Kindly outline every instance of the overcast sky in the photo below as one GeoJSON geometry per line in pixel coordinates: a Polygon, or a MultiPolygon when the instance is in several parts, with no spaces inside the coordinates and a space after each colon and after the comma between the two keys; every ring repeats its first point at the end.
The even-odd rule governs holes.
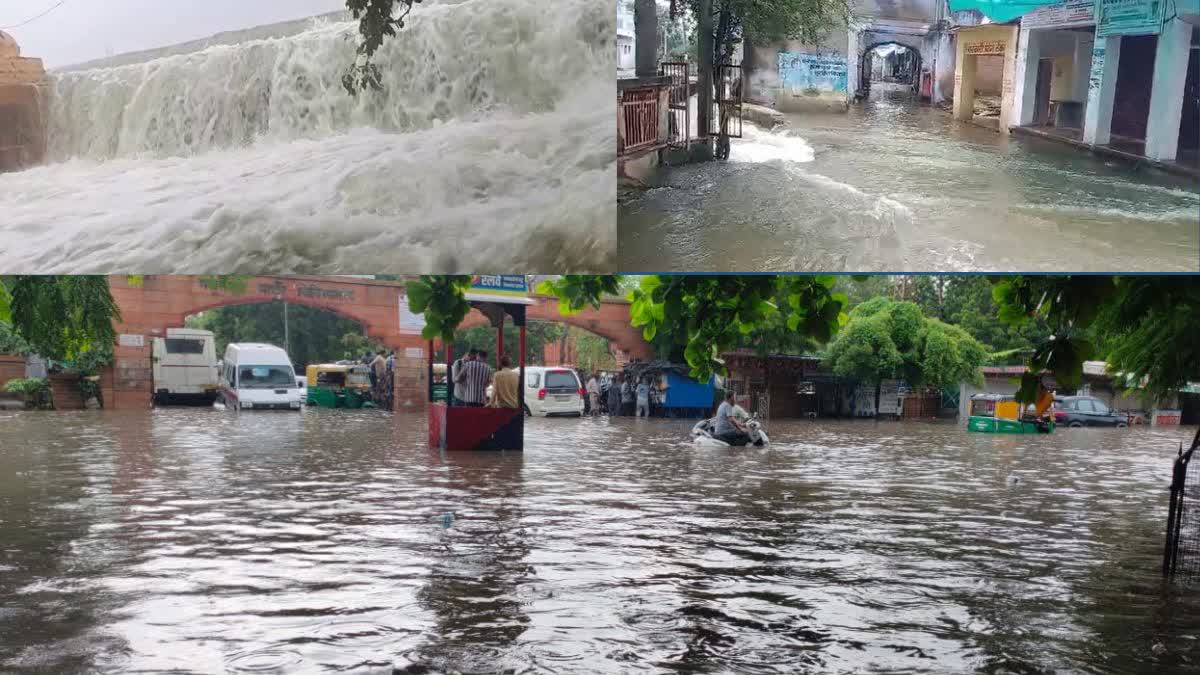
{"type": "Polygon", "coordinates": [[[19,28],[3,29],[26,20],[56,4],[59,0],[0,0],[0,28],[13,35],[21,47],[23,56],[42,58],[48,68],[63,66],[121,53],[169,45],[209,36],[215,33],[314,15],[346,8],[344,0],[69,0],[45,16],[19,28]]]}

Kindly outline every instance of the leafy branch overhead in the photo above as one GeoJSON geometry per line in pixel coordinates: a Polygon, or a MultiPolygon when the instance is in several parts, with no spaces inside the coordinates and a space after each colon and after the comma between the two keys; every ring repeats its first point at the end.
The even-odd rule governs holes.
{"type": "Polygon", "coordinates": [[[1043,370],[1052,373],[1059,389],[1075,389],[1082,381],[1083,361],[1103,358],[1112,372],[1122,374],[1127,389],[1141,388],[1147,396],[1161,399],[1200,377],[1200,295],[1200,286],[1193,277],[1171,276],[1014,276],[995,279],[992,293],[1001,320],[1016,327],[1035,321],[1044,321],[1052,333],[1037,344],[1027,362],[1031,372],[1024,377],[1018,397],[1031,401],[1043,370]]]}
{"type": "Polygon", "coordinates": [[[355,20],[359,20],[359,31],[361,39],[357,49],[358,56],[342,79],[343,86],[350,95],[356,95],[360,91],[373,90],[377,91],[382,90],[382,73],[372,59],[387,38],[394,37],[398,31],[405,27],[405,20],[415,4],[419,4],[423,0],[346,0],[346,6],[355,20]]]}
{"type": "Polygon", "coordinates": [[[423,275],[417,280],[408,282],[406,289],[410,310],[415,314],[424,314],[425,327],[422,332],[422,338],[429,340],[439,338],[446,344],[452,344],[456,328],[470,311],[471,307],[465,296],[473,278],[469,275],[423,275]]]}
{"type": "Polygon", "coordinates": [[[116,336],[114,321],[120,321],[120,312],[110,291],[107,277],[99,276],[36,275],[7,277],[4,281],[5,291],[0,294],[0,321],[9,325],[31,350],[50,360],[72,363],[80,373],[92,373],[111,362],[116,336]]]}
{"type": "Polygon", "coordinates": [[[569,316],[578,313],[589,306],[598,310],[603,297],[621,295],[622,276],[618,275],[565,275],[544,281],[537,286],[537,292],[558,297],[560,314],[569,316]]]}

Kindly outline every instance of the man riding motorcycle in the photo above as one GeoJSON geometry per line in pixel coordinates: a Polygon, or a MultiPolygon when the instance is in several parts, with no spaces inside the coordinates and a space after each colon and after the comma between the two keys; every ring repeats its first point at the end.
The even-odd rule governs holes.
{"type": "Polygon", "coordinates": [[[739,446],[749,444],[751,440],[744,424],[740,421],[735,413],[734,394],[731,390],[725,393],[725,399],[718,408],[716,415],[713,420],[713,438],[726,442],[731,446],[739,446]]]}

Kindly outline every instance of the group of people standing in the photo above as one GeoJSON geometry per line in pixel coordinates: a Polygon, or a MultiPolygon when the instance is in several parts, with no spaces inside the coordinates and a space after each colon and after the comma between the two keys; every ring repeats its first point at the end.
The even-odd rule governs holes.
{"type": "Polygon", "coordinates": [[[374,356],[369,352],[365,353],[361,361],[368,366],[373,398],[378,404],[386,404],[390,407],[391,394],[393,386],[392,374],[394,373],[396,359],[394,351],[388,352],[380,349],[374,356]]]}
{"type": "Polygon", "coordinates": [[[617,374],[610,384],[606,393],[602,391],[599,372],[594,372],[589,376],[585,389],[588,395],[589,411],[591,415],[601,415],[601,394],[605,394],[604,408],[610,416],[650,416],[650,382],[644,378],[635,383],[623,373],[617,374]]]}
{"type": "Polygon", "coordinates": [[[487,364],[488,353],[485,349],[469,348],[465,355],[454,362],[451,367],[451,379],[454,384],[454,405],[470,407],[482,407],[519,408],[519,374],[512,366],[511,358],[507,355],[501,356],[499,363],[500,369],[495,371],[487,364]],[[488,395],[488,385],[492,385],[492,393],[488,395]]]}

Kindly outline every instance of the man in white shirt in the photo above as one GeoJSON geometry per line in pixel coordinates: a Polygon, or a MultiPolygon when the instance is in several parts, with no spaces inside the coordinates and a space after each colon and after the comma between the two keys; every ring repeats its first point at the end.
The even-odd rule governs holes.
{"type": "Polygon", "coordinates": [[[589,378],[585,387],[589,400],[590,410],[590,414],[594,416],[599,415],[599,398],[600,388],[598,380],[597,373],[593,372],[589,378]]]}

